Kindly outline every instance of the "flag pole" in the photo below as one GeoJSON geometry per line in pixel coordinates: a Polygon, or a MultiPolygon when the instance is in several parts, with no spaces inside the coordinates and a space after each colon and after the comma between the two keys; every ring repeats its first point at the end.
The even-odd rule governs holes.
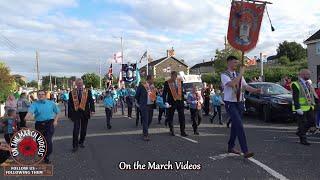
{"type": "Polygon", "coordinates": [[[148,49],[146,52],[147,65],[146,68],[147,77],[149,75],[148,68],[148,62],[149,64],[148,55],[148,49]]]}

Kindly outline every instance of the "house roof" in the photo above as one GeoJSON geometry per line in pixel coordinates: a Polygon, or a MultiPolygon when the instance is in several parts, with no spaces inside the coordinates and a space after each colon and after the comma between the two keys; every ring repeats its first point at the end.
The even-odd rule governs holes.
{"type": "Polygon", "coordinates": [[[205,62],[196,64],[189,69],[193,69],[201,67],[204,67],[213,66],[214,62],[215,61],[207,61],[209,62],[205,62]]]}
{"type": "MultiPolygon", "coordinates": [[[[161,58],[157,60],[153,61],[148,64],[149,67],[158,65],[160,63],[170,58],[171,58],[179,62],[188,67],[188,65],[182,61],[174,57],[164,57],[162,58],[161,58]]],[[[146,67],[146,65],[145,65],[140,69],[145,69],[146,67]]]]}
{"type": "Polygon", "coordinates": [[[314,41],[320,40],[320,30],[318,30],[318,31],[306,40],[305,39],[304,43],[307,44],[314,41]]]}

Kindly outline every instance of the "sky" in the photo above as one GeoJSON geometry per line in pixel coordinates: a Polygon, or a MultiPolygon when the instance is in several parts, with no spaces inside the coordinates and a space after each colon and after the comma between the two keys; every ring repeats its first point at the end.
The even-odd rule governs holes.
{"type": "MultiPolygon", "coordinates": [[[[85,73],[99,72],[99,66],[101,62],[103,75],[108,70],[114,53],[121,50],[120,37],[123,37],[124,57],[125,62],[137,62],[147,49],[153,59],[158,59],[166,56],[166,50],[173,47],[176,53],[176,57],[184,60],[190,67],[197,63],[209,60],[215,56],[215,50],[224,48],[224,37],[227,31],[231,2],[228,0],[100,0],[0,0],[0,61],[7,63],[13,74],[17,73],[26,76],[30,80],[35,79],[35,52],[39,51],[40,67],[40,75],[46,75],[51,74],[59,76],[80,76],[85,73]]],[[[286,40],[301,43],[314,33],[320,29],[320,0],[269,0],[274,3],[267,7],[274,27],[277,31],[271,32],[270,25],[266,12],[264,15],[259,38],[256,48],[248,53],[249,58],[255,56],[262,52],[268,55],[275,55],[278,44],[286,40]]]]}

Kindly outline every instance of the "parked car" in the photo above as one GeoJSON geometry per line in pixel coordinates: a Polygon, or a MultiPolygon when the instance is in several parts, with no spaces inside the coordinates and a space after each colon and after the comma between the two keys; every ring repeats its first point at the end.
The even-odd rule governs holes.
{"type": "Polygon", "coordinates": [[[293,119],[292,106],[292,93],[280,85],[274,83],[264,82],[257,82],[248,84],[252,87],[262,89],[262,93],[260,94],[250,93],[246,90],[244,97],[245,97],[245,101],[246,113],[250,114],[255,113],[259,114],[266,123],[276,118],[287,119],[293,119]]]}

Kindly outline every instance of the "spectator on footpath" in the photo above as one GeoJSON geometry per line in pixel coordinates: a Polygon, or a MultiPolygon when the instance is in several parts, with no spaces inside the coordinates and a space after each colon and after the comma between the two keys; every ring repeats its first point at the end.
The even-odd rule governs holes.
{"type": "Polygon", "coordinates": [[[13,109],[13,110],[17,111],[17,102],[14,96],[13,95],[9,95],[5,103],[5,112],[7,113],[9,109],[13,109]]]}
{"type": "Polygon", "coordinates": [[[9,109],[7,113],[7,116],[5,117],[0,121],[0,125],[2,126],[4,134],[5,141],[9,144],[12,137],[13,137],[14,133],[18,131],[18,122],[16,118],[16,111],[13,109],[9,109]]]}
{"type": "Polygon", "coordinates": [[[21,93],[20,97],[17,103],[17,110],[19,115],[20,121],[20,128],[25,127],[26,127],[26,123],[25,116],[27,115],[28,109],[29,108],[31,103],[29,101],[27,98],[26,93],[21,93]]]}
{"type": "Polygon", "coordinates": [[[5,165],[5,161],[10,158],[11,154],[10,156],[10,148],[8,144],[2,143],[0,141],[0,163],[1,165],[5,165]]]}

